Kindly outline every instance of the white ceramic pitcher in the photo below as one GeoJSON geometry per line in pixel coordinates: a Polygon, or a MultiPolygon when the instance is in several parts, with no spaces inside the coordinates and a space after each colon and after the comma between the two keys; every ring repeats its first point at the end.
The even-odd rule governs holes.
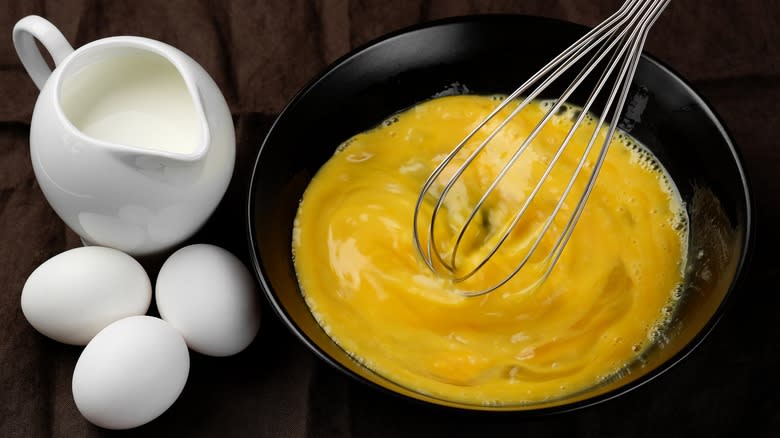
{"type": "Polygon", "coordinates": [[[40,91],[33,114],[30,137],[31,156],[35,175],[46,198],[57,213],[86,243],[113,247],[135,255],[149,255],[167,250],[186,239],[199,229],[217,206],[230,181],[235,161],[234,127],[228,107],[217,86],[202,67],[184,53],[166,44],[145,38],[126,36],[106,38],[85,45],[74,51],[58,29],[40,16],[29,16],[20,20],[13,29],[13,41],[22,63],[40,91]],[[34,38],[50,53],[56,67],[52,72],[36,46],[34,38]]]}

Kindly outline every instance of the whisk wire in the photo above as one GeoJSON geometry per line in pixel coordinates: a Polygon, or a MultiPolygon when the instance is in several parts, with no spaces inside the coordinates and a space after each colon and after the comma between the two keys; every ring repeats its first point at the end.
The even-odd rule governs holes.
{"type": "MultiPolygon", "coordinates": [[[[432,270],[436,270],[431,253],[433,252],[439,262],[451,271],[455,270],[455,260],[456,251],[452,250],[452,260],[449,264],[441,257],[438,251],[431,251],[436,248],[434,230],[436,220],[444,200],[465,170],[504,127],[521,111],[546,88],[583,57],[612,34],[608,32],[612,23],[608,20],[592,30],[561,55],[573,55],[568,59],[560,55],[506,98],[461,141],[431,174],[430,183],[426,182],[418,200],[418,209],[422,202],[425,194],[450,162],[467,143],[478,132],[508,104],[547,73],[564,59],[567,60],[529,94],[479,145],[456,171],[445,185],[433,209],[428,232],[429,236],[426,261],[432,270]]],[[[520,148],[497,178],[499,183],[507,171],[527,147],[561,104],[559,99],[520,148]]],[[[596,60],[592,60],[580,74],[562,99],[565,100],[603,58],[604,53],[601,53],[596,60]]],[[[632,19],[637,1],[633,1],[630,8],[624,11],[622,9],[612,16],[619,20],[632,19]]],[[[485,195],[491,194],[496,185],[491,185],[485,195]]],[[[606,50],[610,50],[615,44],[614,40],[606,50]]],[[[462,281],[469,276],[460,277],[455,281],[462,281]]],[[[417,226],[417,214],[415,214],[415,231],[417,226]]],[[[474,209],[481,207],[484,200],[474,209]]],[[[462,232],[458,240],[462,239],[462,232]]],[[[472,221],[468,220],[466,226],[472,221]]]]}
{"type": "MultiPolygon", "coordinates": [[[[534,283],[537,287],[549,276],[562,253],[586,204],[587,200],[595,185],[595,181],[602,166],[616,126],[626,100],[630,86],[630,80],[621,83],[621,92],[604,144],[590,177],[585,190],[558,241],[550,254],[553,255],[543,275],[534,283]]],[[[639,37],[634,40],[630,57],[624,64],[620,81],[624,78],[633,78],[641,55],[641,50],[646,40],[649,30],[671,0],[661,0],[655,2],[649,15],[643,20],[639,33],[639,37]]],[[[601,121],[606,117],[606,109],[602,114],[601,121]]],[[[610,103],[614,96],[614,92],[610,97],[610,103]]],[[[596,138],[592,137],[591,142],[596,138]]]]}
{"type": "Polygon", "coordinates": [[[546,280],[559,259],[583,211],[604,161],[626,99],[649,30],[671,0],[628,0],[610,17],[578,40],[546,65],[493,109],[437,166],[423,185],[415,209],[413,221],[414,240],[419,254],[433,272],[443,273],[435,264],[440,263],[445,269],[444,273],[456,282],[464,281],[480,270],[498,251],[516,227],[537,195],[616,68],[620,64],[615,83],[607,98],[605,105],[581,157],[561,196],[525,255],[511,272],[499,282],[480,290],[459,292],[465,296],[478,296],[494,291],[508,282],[525,266],[539,247],[565,203],[580,174],[610,112],[612,117],[599,153],[580,198],[551,249],[541,261],[544,273],[516,293],[532,290],[546,280]],[[582,109],[538,181],[496,243],[480,261],[464,275],[457,275],[457,252],[467,230],[482,207],[504,177],[552,117],[609,53],[611,57],[582,109]],[[435,222],[447,196],[468,167],[506,125],[524,108],[553,82],[595,48],[596,53],[552,105],[493,180],[472,209],[457,235],[448,261],[443,258],[434,238],[435,222]],[[503,119],[469,155],[450,177],[436,200],[427,232],[427,249],[423,251],[418,225],[424,199],[445,169],[472,138],[509,104],[542,78],[544,79],[510,114],[503,119]],[[617,105],[612,106],[617,96],[617,105]]]}
{"type": "MultiPolygon", "coordinates": [[[[617,11],[606,20],[584,35],[568,48],[558,55],[508,96],[464,137],[437,166],[423,186],[415,208],[413,222],[414,238],[418,252],[431,270],[437,271],[432,259],[432,240],[428,239],[427,254],[423,252],[418,234],[418,223],[419,213],[426,194],[446,167],[471,139],[477,133],[492,119],[512,101],[522,94],[525,90],[566,59],[572,54],[587,46],[595,38],[601,35],[617,21],[622,19],[633,10],[639,0],[629,0],[617,11]]],[[[552,73],[553,80],[559,76],[575,62],[571,60],[566,65],[552,73]]],[[[519,105],[514,114],[523,109],[534,97],[526,99],[519,105]]],[[[485,141],[474,153],[479,153],[486,143],[485,141]]],[[[431,222],[435,222],[435,214],[433,214],[431,222]]],[[[450,191],[445,188],[444,196],[450,191]]],[[[438,260],[446,266],[437,254],[438,260]]],[[[431,228],[429,235],[434,236],[431,228]]],[[[597,43],[604,39],[600,38],[597,43]]],[[[468,164],[472,160],[467,160],[468,164]]]]}
{"type": "MultiPolygon", "coordinates": [[[[622,32],[609,44],[604,41],[596,57],[592,58],[570,85],[554,103],[502,169],[485,191],[483,195],[475,205],[460,232],[451,251],[451,262],[448,267],[454,271],[457,251],[465,233],[480,209],[517,160],[574,91],[600,63],[612,47],[625,36],[622,32]]],[[[614,69],[613,63],[618,56],[622,55],[623,51],[612,53],[612,57],[608,63],[611,67],[604,71],[597,87],[591,94],[576,121],[559,147],[537,183],[497,243],[484,259],[467,274],[455,278],[455,281],[462,281],[468,278],[478,271],[497,251],[518,224],[520,219],[533,201],[577,130],[607,78],[614,69]]],[[[520,263],[520,267],[524,266],[530,258],[541,240],[540,237],[532,247],[528,254],[520,263]]],[[[503,125],[509,122],[517,113],[513,112],[504,120],[503,125]]],[[[542,234],[549,228],[550,220],[544,227],[542,234]]],[[[550,216],[555,217],[559,207],[550,216]]],[[[503,126],[499,126],[494,133],[498,132],[503,126]]],[[[558,206],[563,204],[559,201],[558,206]]],[[[452,178],[450,182],[455,183],[452,178]]]]}

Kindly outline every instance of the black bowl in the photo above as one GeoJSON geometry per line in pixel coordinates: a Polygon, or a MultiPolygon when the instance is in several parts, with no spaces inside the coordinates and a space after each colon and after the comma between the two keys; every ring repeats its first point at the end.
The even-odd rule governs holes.
{"type": "MultiPolygon", "coordinates": [[[[471,410],[550,412],[566,410],[606,400],[649,381],[688,355],[712,328],[722,313],[727,298],[737,286],[739,274],[747,257],[752,233],[752,210],[747,179],[734,143],[714,112],[681,77],[651,57],[642,56],[620,127],[649,147],[662,162],[678,186],[688,210],[690,222],[689,265],[684,296],[662,341],[632,367],[629,374],[567,398],[532,405],[491,407],[465,404],[429,397],[399,385],[355,362],[325,334],[310,312],[299,289],[291,257],[292,227],[299,201],[309,181],[342,141],[381,122],[385,117],[443,92],[487,94],[508,93],[587,30],[583,26],[539,17],[505,15],[464,17],[435,22],[394,33],[355,51],[336,62],[295,96],[272,126],[258,154],[250,186],[248,205],[248,230],[255,271],[271,305],[290,330],[319,357],[358,381],[413,399],[450,407],[471,410]]],[[[581,104],[582,95],[569,99],[581,104]]]]}

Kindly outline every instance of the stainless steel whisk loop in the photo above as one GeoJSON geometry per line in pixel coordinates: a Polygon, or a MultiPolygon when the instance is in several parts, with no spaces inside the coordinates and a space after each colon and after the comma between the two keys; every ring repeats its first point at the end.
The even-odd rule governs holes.
{"type": "Polygon", "coordinates": [[[479,296],[494,291],[508,282],[527,265],[559,213],[584,166],[605,121],[612,114],[606,135],[585,186],[576,205],[551,248],[542,260],[543,273],[520,290],[532,290],[545,281],[560,257],[584,208],[605,158],[627,96],[649,30],[671,0],[627,0],[617,11],[557,56],[508,96],[464,138],[451,151],[434,170],[422,186],[414,211],[413,236],[417,250],[432,271],[460,282],[470,278],[488,263],[506,241],[525,214],[597,98],[615,73],[604,107],[581,157],[561,196],[525,255],[519,259],[516,267],[498,282],[482,289],[460,291],[463,296],[479,296]],[[467,229],[498,185],[547,123],[581,84],[607,58],[607,64],[573,124],[540,178],[510,222],[504,227],[498,240],[478,263],[464,274],[457,274],[458,252],[467,229]],[[448,258],[443,256],[434,236],[435,224],[448,195],[467,169],[507,124],[534,99],[574,65],[589,54],[591,58],[519,146],[478,200],[457,234],[448,258]],[[445,170],[471,139],[502,111],[508,104],[522,96],[522,101],[479,144],[454,171],[449,179],[441,178],[442,192],[437,196],[431,191],[445,170]],[[427,198],[434,202],[429,222],[420,227],[423,205],[427,198]]]}

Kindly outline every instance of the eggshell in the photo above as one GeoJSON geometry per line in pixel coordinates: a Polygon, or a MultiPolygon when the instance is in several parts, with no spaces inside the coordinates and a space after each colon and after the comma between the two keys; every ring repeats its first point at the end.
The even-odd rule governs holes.
{"type": "Polygon", "coordinates": [[[187,380],[189,369],[189,353],[185,342],[179,333],[162,319],[146,316],[132,316],[112,323],[97,334],[82,352],[75,367],[72,384],[73,397],[77,408],[86,419],[97,426],[109,429],[127,429],[142,425],[156,418],[168,409],[179,396],[187,380]]]}
{"type": "Polygon", "coordinates": [[[151,302],[151,281],[141,265],[129,255],[115,249],[92,246],[72,249],[51,258],[34,270],[24,285],[21,298],[22,312],[30,324],[42,334],[60,342],[75,345],[85,345],[101,330],[111,323],[128,316],[145,314],[151,302]]]}
{"type": "Polygon", "coordinates": [[[260,308],[254,279],[242,262],[231,253],[219,247],[205,244],[199,244],[182,248],[168,258],[159,272],[156,284],[156,302],[160,315],[183,335],[189,347],[195,351],[212,356],[228,356],[240,352],[250,344],[258,332],[260,321],[260,308]]]}

